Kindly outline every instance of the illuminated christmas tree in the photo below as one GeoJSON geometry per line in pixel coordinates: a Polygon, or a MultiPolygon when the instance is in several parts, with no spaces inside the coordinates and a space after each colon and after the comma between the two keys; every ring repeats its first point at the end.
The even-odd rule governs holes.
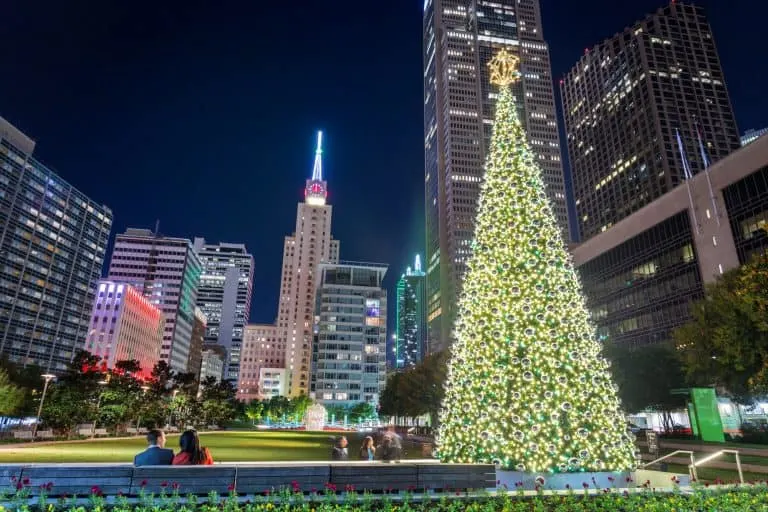
{"type": "Polygon", "coordinates": [[[606,361],[600,355],[601,348],[587,310],[579,282],[550,205],[539,170],[520,121],[510,85],[518,79],[517,58],[502,49],[491,62],[491,82],[499,86],[495,122],[478,207],[473,248],[460,300],[438,436],[439,455],[444,462],[494,462],[507,469],[531,472],[557,472],[627,470],[634,465],[633,444],[606,361]]]}

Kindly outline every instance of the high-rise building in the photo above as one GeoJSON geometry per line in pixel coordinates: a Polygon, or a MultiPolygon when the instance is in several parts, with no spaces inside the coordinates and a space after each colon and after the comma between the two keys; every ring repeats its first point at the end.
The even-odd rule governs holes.
{"type": "Polygon", "coordinates": [[[285,396],[287,393],[287,377],[288,371],[284,368],[272,368],[264,367],[260,369],[259,378],[259,394],[262,400],[271,398],[275,396],[285,396]]]}
{"type": "Polygon", "coordinates": [[[167,362],[174,371],[186,372],[188,363],[194,323],[194,313],[201,271],[200,260],[188,239],[166,237],[146,229],[128,228],[124,234],[117,235],[109,267],[108,279],[129,283],[163,311],[165,318],[165,325],[160,357],[167,362]]]}
{"type": "Polygon", "coordinates": [[[218,382],[222,380],[224,365],[227,355],[226,350],[221,346],[217,344],[203,345],[199,382],[203,383],[209,377],[214,377],[218,382]]]}
{"type": "Polygon", "coordinates": [[[754,141],[758,138],[764,135],[768,134],[768,127],[758,130],[750,129],[745,132],[741,137],[741,145],[744,146],[754,141]]]}
{"type": "Polygon", "coordinates": [[[426,276],[421,267],[421,260],[417,254],[413,268],[409,267],[397,283],[396,312],[395,358],[396,368],[400,369],[416,365],[424,358],[426,349],[426,276]]]}
{"type": "Polygon", "coordinates": [[[137,360],[141,367],[143,377],[149,377],[155,364],[159,361],[165,323],[162,312],[138,291],[128,284],[103,279],[98,281],[91,317],[89,330],[85,342],[85,350],[103,359],[108,368],[112,369],[117,361],[137,360]]]}
{"type": "Polygon", "coordinates": [[[259,400],[263,395],[259,385],[261,368],[284,368],[285,356],[286,352],[284,339],[281,335],[281,331],[273,324],[250,324],[245,326],[241,354],[241,360],[239,378],[237,385],[237,399],[243,401],[259,400]]]}
{"type": "Polygon", "coordinates": [[[377,406],[386,378],[386,345],[387,293],[381,286],[388,266],[379,264],[341,262],[337,264],[321,264],[318,269],[318,283],[315,316],[317,334],[315,338],[312,359],[312,383],[310,397],[325,405],[335,405],[350,406],[360,402],[366,402],[377,406]]]}
{"type": "Polygon", "coordinates": [[[642,345],[670,340],[672,330],[690,320],[691,303],[705,296],[705,285],[714,283],[721,274],[749,261],[754,254],[768,250],[768,137],[762,137],[710,166],[709,171],[698,175],[573,249],[574,262],[581,276],[592,317],[598,328],[599,335],[619,344],[642,345]]]}
{"type": "Polygon", "coordinates": [[[544,39],[538,0],[425,0],[423,22],[426,251],[427,297],[429,353],[445,348],[450,341],[460,286],[471,249],[477,203],[490,136],[497,92],[490,84],[488,62],[499,49],[504,48],[520,58],[521,79],[515,86],[514,90],[531,146],[536,151],[553,209],[562,227],[565,239],[570,240],[562,163],[548,46],[544,39]]]}
{"type": "Polygon", "coordinates": [[[197,298],[197,306],[201,308],[207,320],[207,328],[205,338],[206,344],[217,343],[226,348],[229,359],[225,374],[226,379],[237,382],[240,363],[240,353],[244,328],[248,321],[250,314],[254,266],[254,259],[243,244],[222,243],[218,244],[206,244],[204,238],[194,238],[193,246],[200,259],[203,266],[197,298]]]}
{"type": "Polygon", "coordinates": [[[198,379],[200,374],[202,363],[202,354],[207,324],[206,316],[199,307],[195,307],[194,312],[194,320],[187,363],[187,372],[194,374],[198,379]]]}
{"type": "Polygon", "coordinates": [[[32,157],[35,146],[33,141],[5,120],[0,117],[0,354],[15,363],[38,365],[46,371],[57,373],[64,370],[76,351],[82,347],[87,333],[94,297],[94,288],[100,276],[112,223],[112,212],[105,206],[98,204],[66,182],[57,174],[32,157]]]}
{"type": "Polygon", "coordinates": [[[563,105],[579,231],[583,241],[595,236],[676,187],[689,175],[696,175],[706,167],[705,160],[718,161],[740,147],[739,136],[717,51],[710,27],[700,7],[679,2],[673,2],[588,51],[561,82],[563,105]],[[687,144],[690,169],[684,169],[680,154],[678,135],[687,144]]]}
{"type": "Polygon", "coordinates": [[[293,397],[309,393],[310,362],[312,350],[315,289],[315,276],[318,264],[322,262],[338,262],[339,242],[331,238],[331,224],[332,206],[327,204],[327,184],[322,175],[322,132],[319,132],[312,176],[306,183],[304,202],[298,204],[294,235],[285,237],[283,255],[282,276],[277,325],[281,339],[286,349],[284,365],[288,371],[288,395],[293,397]]]}

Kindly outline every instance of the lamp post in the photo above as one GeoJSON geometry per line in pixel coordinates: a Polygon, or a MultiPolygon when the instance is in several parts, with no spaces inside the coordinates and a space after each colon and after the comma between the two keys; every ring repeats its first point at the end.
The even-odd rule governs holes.
{"type": "MultiPolygon", "coordinates": [[[[94,424],[92,430],[92,434],[91,439],[95,438],[95,433],[99,417],[101,403],[102,397],[102,393],[100,389],[98,397],[96,412],[96,416],[94,420],[94,424]]],[[[108,384],[108,380],[101,380],[97,382],[99,386],[103,386],[108,384]]]]}
{"type": "MultiPolygon", "coordinates": [[[[150,389],[148,385],[143,385],[142,384],[141,389],[143,392],[142,398],[144,398],[145,395],[146,397],[146,392],[150,389]]],[[[140,413],[138,417],[136,428],[138,435],[138,431],[140,427],[141,417],[141,410],[140,408],[140,413]]]]}
{"type": "Polygon", "coordinates": [[[57,377],[51,374],[44,374],[40,376],[44,379],[44,386],[39,407],[37,412],[36,421],[33,427],[33,431],[32,436],[34,442],[38,428],[46,394],[49,383],[57,377]]]}
{"type": "Polygon", "coordinates": [[[173,390],[173,395],[169,409],[168,425],[168,428],[170,428],[172,420],[173,411],[172,410],[172,404],[176,397],[179,391],[180,390],[173,390]]]}

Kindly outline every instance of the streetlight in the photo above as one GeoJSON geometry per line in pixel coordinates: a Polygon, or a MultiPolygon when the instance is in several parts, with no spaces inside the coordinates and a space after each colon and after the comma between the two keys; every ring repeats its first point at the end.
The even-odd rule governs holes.
{"type": "Polygon", "coordinates": [[[34,442],[38,428],[45,398],[46,397],[47,389],[49,384],[52,380],[56,379],[56,376],[52,374],[44,374],[40,376],[45,380],[44,384],[44,388],[42,394],[41,399],[37,413],[36,420],[33,429],[32,437],[34,442]]]}
{"type": "MultiPolygon", "coordinates": [[[[171,403],[169,407],[169,415],[167,425],[170,430],[171,425],[173,412],[171,403]]],[[[179,390],[174,390],[173,392],[173,396],[171,402],[172,402],[174,401],[176,397],[179,392],[179,390]]]]}
{"type": "MultiPolygon", "coordinates": [[[[94,424],[93,426],[91,439],[95,438],[95,434],[100,412],[100,408],[102,397],[102,393],[103,392],[99,391],[98,399],[97,401],[96,416],[94,420],[94,424]]],[[[97,385],[103,386],[108,384],[108,380],[100,380],[97,385]]]]}
{"type": "MultiPolygon", "coordinates": [[[[146,394],[146,392],[151,388],[145,384],[141,386],[141,390],[143,391],[143,398],[146,394]]],[[[141,409],[140,407],[140,412],[138,418],[136,427],[137,433],[138,435],[138,431],[140,427],[141,415],[141,409]]]]}

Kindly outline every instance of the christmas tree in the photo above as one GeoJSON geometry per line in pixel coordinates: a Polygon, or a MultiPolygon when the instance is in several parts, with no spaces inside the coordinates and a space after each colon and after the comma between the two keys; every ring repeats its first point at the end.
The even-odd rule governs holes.
{"type": "Polygon", "coordinates": [[[530,472],[558,472],[624,470],[634,467],[633,439],[626,426],[617,393],[590,319],[577,277],[547,197],[541,175],[519,119],[510,85],[518,79],[517,58],[502,49],[491,62],[491,81],[499,86],[495,121],[477,213],[474,243],[460,299],[438,437],[439,455],[444,462],[494,462],[504,468],[530,472]]]}

